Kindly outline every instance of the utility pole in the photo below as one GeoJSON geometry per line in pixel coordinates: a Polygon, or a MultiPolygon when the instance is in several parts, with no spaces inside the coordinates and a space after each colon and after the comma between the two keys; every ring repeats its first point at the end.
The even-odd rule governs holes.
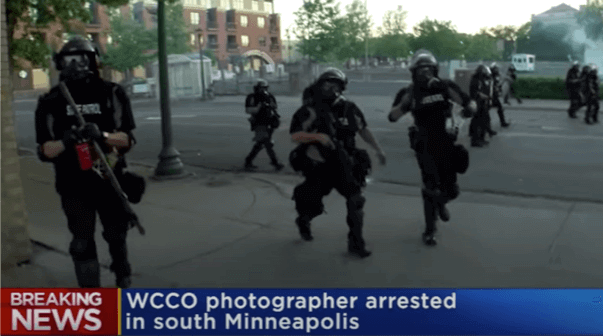
{"type": "Polygon", "coordinates": [[[201,100],[206,100],[206,91],[204,77],[205,79],[204,72],[204,54],[203,49],[204,39],[203,32],[200,32],[199,36],[200,56],[200,66],[201,86],[201,100]]]}
{"type": "Polygon", "coordinates": [[[159,0],[157,13],[158,25],[158,52],[159,74],[161,117],[162,134],[163,146],[159,156],[160,161],[155,171],[155,177],[158,178],[174,176],[183,176],[187,174],[179,157],[181,155],[172,144],[172,132],[169,89],[167,51],[166,47],[165,18],[165,0],[159,0]]]}

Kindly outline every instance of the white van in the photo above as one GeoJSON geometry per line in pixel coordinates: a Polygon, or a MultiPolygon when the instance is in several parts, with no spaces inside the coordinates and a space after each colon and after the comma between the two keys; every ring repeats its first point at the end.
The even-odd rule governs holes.
{"type": "Polygon", "coordinates": [[[520,71],[531,72],[535,71],[535,55],[525,54],[514,54],[512,57],[512,63],[515,67],[517,71],[520,71]]]}

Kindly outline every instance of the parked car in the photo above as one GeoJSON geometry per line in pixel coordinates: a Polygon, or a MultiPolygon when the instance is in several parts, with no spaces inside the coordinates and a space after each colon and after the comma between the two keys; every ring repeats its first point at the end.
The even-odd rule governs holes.
{"type": "Polygon", "coordinates": [[[127,93],[132,97],[150,97],[152,93],[150,87],[149,83],[147,79],[135,77],[131,81],[123,80],[120,84],[125,88],[127,93]]]}

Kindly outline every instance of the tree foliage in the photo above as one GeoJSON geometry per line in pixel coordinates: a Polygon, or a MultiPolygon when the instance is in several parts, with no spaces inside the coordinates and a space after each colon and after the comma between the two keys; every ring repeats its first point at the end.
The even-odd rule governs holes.
{"type": "Polygon", "coordinates": [[[371,17],[366,15],[366,9],[363,2],[360,0],[354,0],[351,5],[346,6],[346,13],[341,22],[343,26],[339,28],[342,39],[339,41],[340,45],[336,54],[336,59],[340,61],[352,58],[358,58],[365,54],[366,45],[367,41],[370,37],[370,30],[372,26],[372,22],[371,17]]]}
{"type": "MultiPolygon", "coordinates": [[[[186,53],[192,50],[192,48],[189,43],[189,29],[184,19],[183,8],[182,4],[174,0],[170,1],[166,1],[165,12],[165,26],[166,46],[167,54],[181,54],[186,53]]],[[[151,49],[157,49],[158,43],[158,30],[153,28],[150,32],[151,41],[154,47],[151,49]]]]}
{"type": "MultiPolygon", "coordinates": [[[[11,65],[11,67],[21,68],[25,65],[19,60],[25,60],[30,62],[35,66],[48,67],[51,51],[39,29],[47,28],[50,23],[57,22],[62,26],[64,32],[70,32],[77,29],[77,22],[88,23],[92,18],[90,8],[85,5],[85,1],[79,0],[6,0],[7,35],[11,65]],[[25,32],[16,37],[16,31],[25,32]]],[[[127,4],[129,0],[100,0],[96,3],[113,7],[127,4]]]]}
{"type": "Polygon", "coordinates": [[[340,47],[343,36],[344,21],[340,14],[339,3],[335,3],[335,0],[309,0],[295,12],[297,29],[295,34],[300,41],[298,48],[302,55],[307,56],[311,59],[318,61],[324,61],[332,59],[340,47]]]}
{"type": "Polygon", "coordinates": [[[406,24],[407,12],[403,10],[401,6],[396,10],[389,10],[385,13],[383,18],[382,25],[379,30],[382,35],[387,36],[396,36],[405,35],[405,33],[407,26],[406,24]]]}
{"type": "Polygon", "coordinates": [[[586,33],[586,36],[591,39],[597,41],[595,40],[603,39],[603,0],[588,0],[586,5],[584,9],[578,13],[576,18],[578,23],[582,26],[586,33]]]}
{"type": "Polygon", "coordinates": [[[413,28],[414,36],[410,41],[410,46],[415,50],[425,48],[431,51],[438,59],[443,61],[462,58],[464,46],[461,42],[460,36],[450,21],[445,21],[431,20],[427,17],[413,28]]]}
{"type": "Polygon", "coordinates": [[[147,50],[154,49],[150,34],[142,24],[136,21],[131,17],[125,17],[120,14],[111,16],[110,20],[111,26],[110,35],[114,43],[107,46],[107,50],[103,58],[103,63],[116,70],[124,72],[142,65],[150,61],[153,56],[146,54],[147,50]]]}
{"type": "Polygon", "coordinates": [[[496,48],[496,39],[486,34],[476,34],[474,35],[465,35],[462,39],[463,44],[465,48],[464,51],[464,57],[466,61],[472,62],[484,60],[500,60],[500,56],[496,48]]]}

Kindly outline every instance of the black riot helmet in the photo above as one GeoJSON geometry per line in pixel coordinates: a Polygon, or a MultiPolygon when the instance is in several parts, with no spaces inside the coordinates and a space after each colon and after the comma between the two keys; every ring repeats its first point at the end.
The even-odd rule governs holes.
{"type": "Polygon", "coordinates": [[[590,67],[589,75],[590,74],[592,76],[597,76],[598,72],[598,67],[596,65],[592,64],[590,67]]]}
{"type": "Polygon", "coordinates": [[[512,64],[511,64],[508,69],[508,71],[513,72],[517,71],[516,70],[516,67],[512,64]]]}
{"type": "Polygon", "coordinates": [[[255,92],[268,91],[266,90],[270,87],[269,86],[268,82],[264,79],[258,79],[255,86],[254,85],[254,90],[255,92]]]}
{"type": "Polygon", "coordinates": [[[325,70],[319,77],[315,83],[319,85],[326,81],[335,81],[340,82],[342,91],[345,91],[348,83],[348,79],[344,72],[339,69],[331,67],[325,70]]]}
{"type": "Polygon", "coordinates": [[[475,73],[480,77],[483,78],[490,78],[492,75],[491,69],[482,64],[478,66],[475,73]]]}
{"type": "Polygon", "coordinates": [[[99,77],[100,57],[99,52],[90,41],[80,36],[75,36],[68,41],[61,49],[59,53],[55,53],[53,57],[56,69],[61,71],[61,77],[65,78],[66,77],[74,79],[85,77],[90,74],[93,74],[99,77]],[[70,56],[75,56],[77,55],[82,56],[81,61],[76,62],[77,64],[86,67],[84,71],[80,66],[77,70],[72,61],[68,62],[70,56]]]}
{"type": "Polygon", "coordinates": [[[438,67],[439,69],[438,63],[434,55],[429,51],[425,49],[419,49],[414,53],[412,58],[410,62],[409,69],[414,76],[416,70],[422,67],[428,67],[432,68],[434,72],[434,76],[438,76],[438,67]]]}
{"type": "Polygon", "coordinates": [[[494,75],[498,75],[500,73],[498,64],[495,62],[493,62],[490,66],[491,73],[494,75]]]}
{"type": "Polygon", "coordinates": [[[572,61],[572,65],[571,69],[575,70],[579,70],[580,66],[580,65],[578,61],[574,61],[573,63],[572,61]]]}
{"type": "Polygon", "coordinates": [[[582,69],[582,74],[585,75],[589,74],[591,72],[592,68],[590,65],[585,65],[582,69]]]}

